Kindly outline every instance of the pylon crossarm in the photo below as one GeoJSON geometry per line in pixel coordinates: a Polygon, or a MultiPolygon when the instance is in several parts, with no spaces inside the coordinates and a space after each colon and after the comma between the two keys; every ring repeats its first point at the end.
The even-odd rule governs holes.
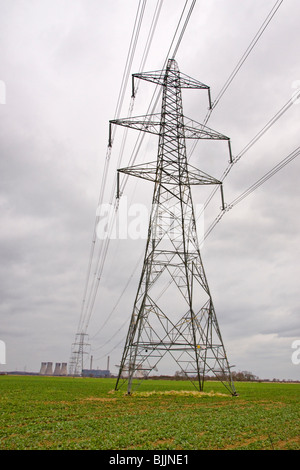
{"type": "MultiPolygon", "coordinates": [[[[222,140],[230,140],[228,137],[194,120],[188,119],[184,125],[178,126],[178,123],[164,123],[163,132],[172,136],[173,132],[175,137],[184,137],[188,139],[222,140]]],[[[111,125],[117,125],[130,128],[141,131],[158,135],[162,134],[160,115],[158,114],[153,114],[149,115],[144,115],[127,118],[122,118],[109,121],[110,127],[109,135],[111,136],[111,125]]],[[[109,140],[111,146],[111,137],[109,140]]]]}
{"type": "Polygon", "coordinates": [[[183,88],[196,89],[204,89],[209,90],[210,88],[209,86],[181,72],[176,72],[172,73],[172,70],[169,74],[166,80],[166,70],[159,71],[137,73],[132,75],[133,79],[133,91],[134,89],[134,80],[135,78],[151,82],[163,86],[167,85],[171,87],[173,85],[177,87],[183,88]]]}
{"type": "Polygon", "coordinates": [[[185,121],[184,128],[185,134],[185,138],[196,139],[203,139],[224,140],[229,140],[229,137],[226,136],[219,132],[215,131],[212,129],[196,121],[189,119],[185,121]]]}
{"type": "Polygon", "coordinates": [[[154,114],[148,115],[137,116],[129,118],[123,118],[109,121],[109,146],[111,146],[111,134],[112,136],[111,127],[113,124],[134,129],[141,131],[150,133],[155,134],[159,134],[160,127],[160,123],[159,114],[154,114]]]}
{"type": "MultiPolygon", "coordinates": [[[[157,180],[157,161],[147,163],[119,169],[117,170],[118,172],[144,179],[154,182],[157,180]]],[[[220,181],[204,172],[188,164],[185,166],[184,170],[188,177],[188,183],[192,185],[205,185],[222,184],[220,181]]],[[[162,171],[162,182],[166,184],[172,184],[179,185],[178,169],[181,165],[176,162],[170,162],[169,169],[163,168],[162,171]]]]}
{"type": "Polygon", "coordinates": [[[144,164],[136,165],[129,167],[123,168],[116,170],[120,173],[128,174],[129,175],[148,180],[149,181],[155,182],[156,180],[157,168],[157,162],[155,161],[153,162],[146,163],[144,164]]]}

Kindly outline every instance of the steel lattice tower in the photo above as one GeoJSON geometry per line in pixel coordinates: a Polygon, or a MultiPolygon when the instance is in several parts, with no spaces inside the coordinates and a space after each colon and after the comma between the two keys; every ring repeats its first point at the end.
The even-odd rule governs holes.
{"type": "Polygon", "coordinates": [[[83,368],[84,362],[84,356],[88,354],[87,348],[91,345],[87,344],[88,335],[84,333],[77,333],[75,337],[75,341],[72,345],[72,349],[71,354],[69,365],[69,375],[77,376],[81,376],[83,368]]]}
{"type": "Polygon", "coordinates": [[[142,379],[149,375],[167,353],[174,358],[182,373],[188,377],[199,391],[203,390],[205,374],[213,375],[223,382],[229,391],[234,395],[235,390],[212,299],[202,263],[196,229],[196,223],[191,192],[191,185],[220,185],[223,202],[222,182],[187,164],[186,139],[202,139],[225,140],[230,144],[229,138],[192,120],[186,120],[183,115],[181,88],[204,89],[208,91],[210,107],[210,90],[208,86],[180,72],[175,59],[170,59],[165,70],[138,74],[133,74],[133,94],[135,78],[142,79],[161,85],[163,89],[161,114],[154,114],[110,121],[110,125],[115,124],[159,135],[157,161],[121,169],[117,171],[155,182],[144,261],[115,389],[127,382],[127,392],[131,392],[134,379],[142,379]],[[167,282],[168,290],[159,294],[163,281],[167,282]]]}

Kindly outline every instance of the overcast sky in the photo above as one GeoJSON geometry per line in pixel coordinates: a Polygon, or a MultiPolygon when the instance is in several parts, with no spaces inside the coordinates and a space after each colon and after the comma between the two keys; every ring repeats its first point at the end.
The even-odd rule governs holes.
{"type": "MultiPolygon", "coordinates": [[[[79,320],[108,139],[108,121],[114,117],[138,4],[138,0],[0,0],[0,101],[1,187],[0,273],[1,305],[0,339],[6,343],[6,365],[0,365],[0,370],[16,370],[39,371],[41,362],[68,362],[79,320]]],[[[293,342],[300,339],[299,315],[300,211],[299,158],[295,160],[226,214],[204,242],[203,260],[227,354],[236,370],[249,370],[261,378],[300,379],[300,366],[292,363],[293,342]]],[[[231,138],[233,154],[237,155],[292,96],[300,82],[299,41],[300,4],[298,0],[285,0],[212,114],[208,126],[231,138]]],[[[276,0],[198,0],[176,57],[181,71],[209,85],[214,99],[242,56],[274,4],[276,0]]],[[[145,240],[111,240],[88,329],[94,367],[105,368],[108,354],[112,373],[116,373],[122,352],[141,267],[135,269],[145,247],[145,240]],[[129,278],[130,282],[121,301],[117,302],[129,278]]],[[[227,204],[299,146],[300,104],[296,102],[232,169],[223,184],[227,204]]],[[[159,70],[164,63],[184,4],[184,0],[165,0],[144,71],[159,70]]],[[[225,143],[199,142],[190,162],[218,179],[229,162],[225,143]]],[[[201,122],[208,109],[204,91],[188,90],[183,95],[185,115],[201,122]]],[[[131,73],[138,72],[156,2],[148,1],[131,73]]],[[[129,180],[124,194],[131,203],[150,202],[153,188],[150,182],[129,180]]],[[[113,145],[104,201],[109,202],[116,171],[123,131],[118,128],[113,145]]],[[[145,82],[139,86],[132,115],[146,114],[155,85],[145,82]]],[[[146,136],[137,162],[156,160],[157,136],[146,136]]],[[[220,202],[218,194],[205,211],[205,230],[220,211],[220,202]]],[[[137,133],[130,130],[121,165],[128,166],[137,133]]],[[[128,85],[119,117],[127,117],[131,91],[128,85]]],[[[195,192],[195,204],[204,203],[206,196],[199,187],[195,192]]]]}

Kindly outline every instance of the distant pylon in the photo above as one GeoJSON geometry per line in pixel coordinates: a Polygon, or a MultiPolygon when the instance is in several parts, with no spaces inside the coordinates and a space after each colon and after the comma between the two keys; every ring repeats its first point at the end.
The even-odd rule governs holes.
{"type": "Polygon", "coordinates": [[[191,185],[219,185],[221,189],[222,203],[224,209],[222,183],[187,163],[186,146],[186,139],[226,140],[230,146],[229,138],[193,120],[186,120],[183,115],[181,88],[207,89],[210,104],[210,91],[208,86],[181,73],[174,59],[170,59],[165,70],[138,74],[133,74],[133,95],[135,78],[150,81],[163,87],[161,115],[154,114],[110,121],[110,137],[112,123],[159,135],[157,161],[121,169],[117,171],[155,182],[147,241],[143,266],[126,341],[120,364],[116,386],[117,390],[127,381],[127,392],[131,393],[134,378],[138,377],[142,379],[148,376],[167,353],[171,355],[182,371],[193,383],[199,391],[203,390],[204,380],[207,375],[217,377],[234,396],[236,394],[211,295],[201,259],[191,192],[191,185]],[[160,292],[165,283],[169,286],[167,290],[160,292]]]}
{"type": "Polygon", "coordinates": [[[75,341],[72,345],[71,357],[69,363],[69,375],[76,376],[80,376],[82,373],[84,362],[85,357],[88,353],[88,349],[90,345],[87,342],[89,336],[85,333],[77,333],[75,337],[75,341]]]}

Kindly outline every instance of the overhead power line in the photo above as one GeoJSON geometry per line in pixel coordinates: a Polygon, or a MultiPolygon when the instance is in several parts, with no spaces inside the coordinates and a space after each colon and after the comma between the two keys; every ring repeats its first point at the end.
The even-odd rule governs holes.
{"type": "MultiPolygon", "coordinates": [[[[192,13],[196,3],[196,0],[193,0],[188,11],[185,21],[182,28],[171,58],[174,59],[176,55],[184,35],[192,13]]],[[[186,1],[184,9],[181,16],[176,30],[168,53],[169,55],[175,39],[178,32],[179,26],[183,17],[185,10],[186,6],[187,8],[188,1],[186,1]]]]}
{"type": "MultiPolygon", "coordinates": [[[[142,21],[144,16],[145,8],[147,0],[140,0],[138,6],[136,14],[132,33],[128,53],[117,103],[115,113],[115,117],[119,113],[123,103],[124,95],[130,73],[130,69],[136,49],[137,43],[141,28],[142,21]]],[[[90,252],[85,283],[84,288],[83,297],[77,331],[77,332],[83,333],[86,323],[86,315],[87,297],[90,280],[92,265],[97,237],[96,231],[97,227],[97,216],[94,223],[93,235],[90,252]]],[[[104,193],[110,162],[111,154],[111,149],[109,146],[107,149],[99,195],[98,208],[103,201],[104,193]]],[[[77,363],[73,356],[71,359],[72,368],[77,363]]],[[[88,301],[90,303],[90,297],[88,301]]]]}
{"type": "MultiPolygon", "coordinates": [[[[93,282],[90,293],[90,297],[88,303],[89,312],[87,314],[85,329],[87,328],[93,309],[99,284],[105,264],[106,257],[108,252],[110,241],[110,236],[101,244],[98,254],[93,282]]],[[[147,59],[162,7],[163,0],[158,0],[156,6],[146,42],[139,70],[142,69],[147,59]]],[[[146,2],[144,0],[141,12],[141,16],[138,21],[136,20],[135,24],[138,24],[137,32],[132,38],[131,44],[134,43],[134,51],[135,51],[140,30],[146,2]]],[[[127,65],[127,71],[125,75],[126,80],[121,83],[123,83],[122,102],[124,98],[124,93],[127,86],[134,55],[132,52],[130,58],[126,63],[127,65]]],[[[125,129],[123,136],[116,169],[120,167],[125,147],[128,130],[125,129]]],[[[118,202],[115,201],[116,180],[114,180],[111,191],[109,202],[114,208],[116,214],[118,210],[118,202]]],[[[133,109],[135,96],[132,95],[127,115],[131,116],[133,109]]],[[[98,204],[98,208],[103,201],[103,196],[98,204]]],[[[108,152],[111,152],[111,147],[109,144],[108,148],[108,152]]],[[[111,139],[113,140],[115,132],[115,128],[111,139]]],[[[111,225],[110,233],[113,227],[113,221],[111,225]]],[[[119,111],[114,114],[118,115],[119,111]]],[[[107,176],[105,175],[105,181],[107,176]]]]}
{"type": "Polygon", "coordinates": [[[275,4],[272,8],[247,48],[235,67],[224,84],[213,103],[211,108],[208,112],[204,122],[206,124],[213,110],[218,104],[220,100],[234,79],[244,63],[256,45],[273,18],[279,9],[283,2],[283,0],[277,0],[275,4]]]}
{"type": "MultiPolygon", "coordinates": [[[[220,178],[219,179],[222,183],[229,174],[233,167],[263,136],[290,108],[294,103],[294,97],[291,97],[279,110],[263,127],[248,143],[239,153],[236,157],[233,158],[232,162],[230,162],[220,178]]],[[[203,206],[202,213],[206,209],[216,192],[215,187],[207,199],[203,206]]]]}
{"type": "MultiPolygon", "coordinates": [[[[109,246],[109,236],[101,245],[98,254],[97,266],[88,298],[87,298],[97,237],[96,231],[98,218],[96,217],[95,221],[92,241],[84,290],[81,312],[77,332],[85,332],[88,326],[96,297],[98,287],[104,266],[109,246]]],[[[122,106],[133,60],[144,15],[146,4],[146,0],[140,0],[136,15],[128,53],[115,113],[115,117],[118,116],[122,106]]],[[[140,65],[140,70],[144,65],[148,55],[155,31],[163,2],[163,0],[158,0],[156,6],[140,65]]],[[[98,207],[102,204],[111,157],[111,146],[108,146],[107,150],[98,203],[98,207]]],[[[170,48],[171,49],[183,17],[188,1],[187,0],[178,23],[170,48]]],[[[184,32],[195,4],[196,0],[193,0],[183,27],[184,32]]],[[[173,55],[175,55],[183,36],[183,31],[181,31],[173,55]]],[[[124,149],[127,132],[125,130],[121,149],[124,149]]],[[[132,112],[134,96],[130,104],[130,109],[132,112]]],[[[120,160],[123,150],[122,150],[118,160],[120,160]]],[[[116,212],[118,208],[116,205],[116,212]]]]}
{"type": "MultiPolygon", "coordinates": [[[[143,17],[144,15],[146,0],[140,0],[138,6],[136,14],[128,52],[124,70],[119,94],[115,111],[115,116],[117,116],[122,106],[130,72],[130,69],[136,48],[137,40],[139,36],[143,17]]],[[[78,331],[82,331],[84,327],[85,309],[87,304],[86,300],[91,273],[92,265],[97,237],[96,231],[97,227],[97,217],[95,218],[92,241],[89,258],[83,297],[81,311],[78,326],[78,331]]],[[[104,194],[107,178],[111,157],[111,148],[107,147],[106,157],[105,159],[98,201],[98,208],[103,202],[104,194]]]]}
{"type": "Polygon", "coordinates": [[[294,159],[299,156],[300,152],[300,146],[294,150],[294,151],[281,161],[249,187],[231,202],[228,206],[228,210],[229,210],[238,204],[248,196],[259,187],[267,181],[287,165],[294,159]]]}
{"type": "MultiPolygon", "coordinates": [[[[229,77],[225,82],[213,104],[209,110],[204,120],[203,124],[206,125],[211,116],[212,113],[227,90],[229,86],[248,57],[251,52],[257,44],[263,33],[274,17],[279,8],[282,4],[284,0],[277,0],[275,4],[270,11],[239,61],[237,65],[232,72],[229,77]]],[[[233,165],[245,154],[268,129],[273,123],[273,119],[278,120],[293,103],[290,99],[277,114],[270,122],[266,124],[262,130],[258,133],[240,153],[228,166],[220,179],[220,182],[224,180],[231,170],[233,165]]],[[[213,197],[217,190],[215,187],[204,205],[203,210],[205,209],[213,197]]],[[[191,149],[189,159],[190,159],[195,149],[198,142],[195,141],[191,149]]]]}
{"type": "MultiPolygon", "coordinates": [[[[250,141],[234,159],[229,164],[219,179],[219,181],[223,183],[235,164],[240,160],[261,137],[278,121],[289,108],[293,105],[295,97],[292,97],[280,109],[265,125],[250,141]]],[[[219,213],[206,231],[200,243],[200,246],[220,221],[228,210],[231,208],[233,203],[227,204],[226,211],[222,208],[219,213]]],[[[202,215],[218,189],[217,186],[211,193],[203,205],[202,210],[198,216],[198,220],[202,215]]],[[[167,290],[170,284],[166,284],[159,295],[158,298],[167,290]]],[[[288,163],[294,158],[299,155],[298,154],[291,158],[287,157],[288,163]]],[[[244,192],[247,193],[241,200],[248,195],[249,188],[244,192]]],[[[277,171],[281,170],[281,163],[277,165],[280,167],[277,171]]],[[[251,185],[256,187],[257,182],[251,185]]],[[[277,166],[269,172],[272,173],[277,166]]],[[[242,195],[238,198],[236,198],[239,202],[239,199],[242,195]]],[[[260,178],[264,180],[264,177],[260,178]]]]}
{"type": "Polygon", "coordinates": [[[255,182],[238,196],[230,203],[226,207],[226,209],[221,211],[212,223],[205,233],[202,242],[206,239],[225,214],[226,213],[235,206],[244,200],[248,196],[282,169],[297,157],[299,156],[300,152],[300,147],[295,149],[295,150],[282,160],[264,175],[255,182]]]}
{"type": "MultiPolygon", "coordinates": [[[[97,291],[101,277],[110,242],[110,234],[101,245],[98,255],[97,268],[95,271],[93,282],[90,292],[90,296],[88,302],[84,302],[87,309],[87,312],[84,318],[85,321],[81,323],[81,328],[86,331],[92,312],[96,298],[97,291]]],[[[174,56],[177,52],[183,37],[183,34],[186,28],[196,2],[196,0],[193,0],[188,11],[173,53],[174,56]]],[[[156,15],[152,22],[146,45],[147,53],[149,52],[149,43],[151,44],[154,32],[153,28],[156,26],[161,7],[161,2],[158,3],[155,11],[156,15]]],[[[166,58],[164,62],[164,67],[168,59],[168,56],[174,44],[179,28],[184,17],[184,13],[188,4],[188,0],[187,0],[182,12],[166,58]]],[[[136,151],[132,155],[132,165],[135,160],[139,150],[143,141],[144,135],[138,136],[135,147],[136,151]]],[[[155,91],[147,112],[149,112],[152,104],[152,113],[158,103],[159,95],[156,98],[155,102],[153,103],[155,96],[155,91]]],[[[115,208],[115,214],[117,214],[118,208],[118,201],[114,201],[111,195],[111,204],[113,204],[115,208]]],[[[108,149],[109,159],[110,157],[111,147],[109,145],[108,149]]],[[[144,58],[140,64],[144,66],[145,58],[145,53],[144,58]]],[[[120,192],[122,193],[125,187],[122,187],[120,192]]],[[[121,147],[124,148],[124,140],[121,147]]],[[[124,136],[128,135],[126,130],[124,136]]],[[[132,110],[132,106],[131,104],[130,114],[132,110]]],[[[118,166],[119,168],[120,161],[119,160],[118,166]]],[[[111,228],[112,230],[113,224],[112,222],[111,228]]],[[[98,205],[102,202],[102,198],[101,201],[98,205]]],[[[132,98],[133,101],[134,96],[132,98]]]]}

